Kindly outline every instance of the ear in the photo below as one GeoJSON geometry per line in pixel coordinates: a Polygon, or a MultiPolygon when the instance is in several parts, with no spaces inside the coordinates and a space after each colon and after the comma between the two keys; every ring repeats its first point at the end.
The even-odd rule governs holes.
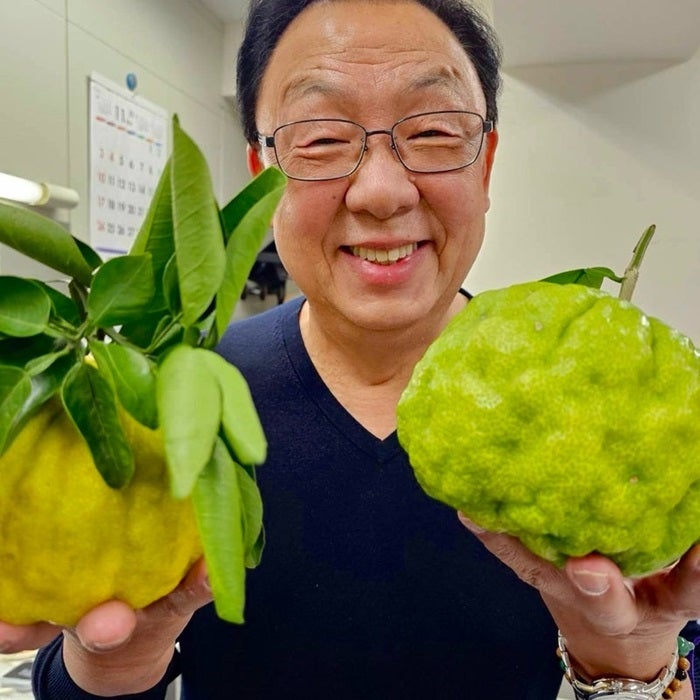
{"type": "Polygon", "coordinates": [[[485,141],[484,148],[485,152],[484,157],[484,171],[483,175],[485,188],[488,189],[497,146],[499,138],[498,131],[495,129],[485,135],[485,141]]]}
{"type": "Polygon", "coordinates": [[[483,170],[483,180],[484,192],[488,198],[492,170],[497,146],[499,138],[497,130],[495,129],[485,135],[483,170]]]}
{"type": "Polygon", "coordinates": [[[265,167],[261,161],[260,154],[260,150],[254,147],[250,144],[248,144],[246,153],[247,157],[247,166],[250,173],[253,177],[257,176],[265,167]]]}

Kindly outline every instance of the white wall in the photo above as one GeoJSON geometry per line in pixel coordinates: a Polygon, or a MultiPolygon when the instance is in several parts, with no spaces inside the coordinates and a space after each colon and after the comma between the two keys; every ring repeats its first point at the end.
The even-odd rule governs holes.
{"type": "Polygon", "coordinates": [[[700,51],[683,63],[647,62],[546,65],[509,68],[501,101],[500,144],[496,160],[485,247],[467,283],[473,291],[540,277],[577,266],[604,265],[622,274],[639,235],[651,223],[658,224],[654,242],[647,253],[634,301],[649,313],[665,320],[700,342],[700,196],[700,51]]]}
{"type": "MultiPolygon", "coordinates": [[[[473,291],[543,276],[559,270],[588,265],[605,265],[622,273],[639,234],[650,222],[658,225],[656,238],[647,256],[634,300],[649,313],[665,319],[700,343],[700,315],[695,311],[700,295],[700,52],[681,63],[641,61],[508,67],[501,103],[500,144],[496,160],[486,244],[466,284],[473,291]]],[[[201,147],[209,161],[220,201],[227,201],[247,180],[243,143],[233,109],[221,94],[233,95],[232,62],[241,27],[222,24],[195,0],[0,0],[0,67],[4,89],[0,109],[0,170],[77,188],[83,202],[72,214],[72,230],[87,239],[87,77],[92,69],[121,84],[129,71],[138,74],[140,95],[180,115],[182,125],[201,147]]],[[[6,251],[0,258],[0,272],[10,268],[6,251]]],[[[479,4],[491,15],[493,0],[479,0],[479,4]]]]}
{"type": "MultiPolygon", "coordinates": [[[[138,76],[137,94],[179,115],[181,125],[202,149],[209,164],[217,193],[222,205],[250,179],[242,155],[244,147],[233,106],[221,97],[225,25],[195,0],[108,0],[0,0],[0,62],[3,88],[0,106],[0,170],[23,177],[69,186],[80,192],[81,203],[71,214],[71,231],[88,241],[88,76],[94,71],[125,87],[125,76],[131,72],[138,76]]],[[[0,254],[0,270],[24,274],[35,272],[16,268],[20,258],[5,248],[0,254]]]]}

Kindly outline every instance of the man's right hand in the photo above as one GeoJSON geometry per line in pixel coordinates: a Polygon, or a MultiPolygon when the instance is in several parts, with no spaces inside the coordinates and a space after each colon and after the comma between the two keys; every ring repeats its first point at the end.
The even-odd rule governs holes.
{"type": "Polygon", "coordinates": [[[175,641],[195,611],[213,600],[204,563],[201,558],[191,569],[175,590],[142,610],[134,610],[120,600],[109,601],[92,609],[72,628],[61,628],[49,623],[21,626],[0,625],[0,649],[4,652],[35,648],[46,644],[63,630],[63,658],[67,671],[75,683],[85,691],[97,695],[111,696],[143,692],[155,686],[164,675],[174,652],[175,641]]]}
{"type": "Polygon", "coordinates": [[[67,671],[77,685],[88,692],[98,695],[118,695],[142,692],[156,685],[163,677],[174,652],[175,641],[196,610],[213,600],[204,563],[201,559],[192,568],[174,591],[143,609],[135,611],[119,601],[111,601],[97,607],[82,618],[74,629],[64,631],[63,657],[67,671]]]}

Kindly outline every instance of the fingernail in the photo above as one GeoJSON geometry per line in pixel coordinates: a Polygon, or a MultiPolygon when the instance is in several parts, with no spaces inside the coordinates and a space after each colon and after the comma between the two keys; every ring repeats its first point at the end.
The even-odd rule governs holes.
{"type": "Polygon", "coordinates": [[[463,513],[458,511],[458,517],[461,523],[469,530],[475,534],[480,534],[486,532],[486,530],[480,527],[467,518],[463,513]]]}
{"type": "Polygon", "coordinates": [[[610,588],[610,582],[608,574],[591,571],[584,570],[573,573],[573,579],[575,584],[583,593],[596,596],[604,594],[610,588]]]}
{"type": "Polygon", "coordinates": [[[92,651],[99,652],[106,652],[114,650],[120,647],[128,641],[131,635],[130,634],[119,639],[115,639],[103,642],[94,640],[88,643],[82,643],[86,648],[92,651]]]}

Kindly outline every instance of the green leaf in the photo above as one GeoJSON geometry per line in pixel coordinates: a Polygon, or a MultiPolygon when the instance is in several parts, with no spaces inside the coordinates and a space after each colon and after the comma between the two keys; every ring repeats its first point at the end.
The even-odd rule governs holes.
{"type": "Polygon", "coordinates": [[[175,256],[172,256],[165,266],[162,276],[162,293],[164,297],[167,308],[173,316],[179,316],[182,309],[182,305],[180,295],[178,278],[177,263],[175,256]]]}
{"type": "Polygon", "coordinates": [[[268,167],[254,178],[222,208],[221,214],[227,239],[241,222],[249,210],[269,193],[286,184],[286,178],[277,167],[268,167]]]}
{"type": "Polygon", "coordinates": [[[263,430],[246,380],[237,368],[213,351],[201,350],[201,357],[206,363],[221,389],[222,401],[222,414],[221,419],[224,435],[237,460],[245,464],[261,464],[265,461],[267,444],[263,430]]]}
{"type": "MultiPolygon", "coordinates": [[[[157,282],[161,280],[168,261],[175,256],[172,211],[171,163],[169,158],[160,178],[145,219],[130,251],[130,255],[141,255],[147,253],[152,256],[154,277],[157,282]]],[[[156,300],[160,307],[161,302],[156,300]]]]}
{"type": "Polygon", "coordinates": [[[616,275],[613,271],[608,268],[602,267],[595,267],[591,268],[576,269],[563,272],[550,276],[541,281],[559,284],[577,284],[600,289],[603,282],[606,278],[616,282],[621,282],[622,278],[616,275]]]}
{"type": "Polygon", "coordinates": [[[156,428],[158,424],[156,402],[156,372],[154,364],[140,352],[131,348],[114,343],[105,343],[95,340],[89,343],[90,350],[103,374],[110,382],[118,397],[119,401],[126,411],[142,424],[152,429],[156,428]]]}
{"type": "Polygon", "coordinates": [[[0,340],[0,364],[14,366],[23,369],[28,361],[57,350],[57,340],[47,335],[42,334],[34,336],[22,338],[9,337],[0,340]]]}
{"type": "Polygon", "coordinates": [[[94,277],[87,301],[88,316],[95,325],[106,326],[121,324],[134,319],[139,319],[148,309],[150,302],[154,299],[155,289],[151,259],[149,253],[141,256],[121,256],[111,259],[98,269],[94,277]]]}
{"type": "Polygon", "coordinates": [[[176,345],[166,356],[159,368],[156,385],[156,396],[159,422],[162,431],[167,464],[169,471],[171,492],[177,498],[184,498],[191,493],[198,476],[210,460],[221,421],[221,392],[217,381],[202,358],[203,350],[184,345],[176,345]]]}
{"type": "Polygon", "coordinates": [[[71,352],[71,347],[66,344],[63,348],[28,360],[25,365],[25,370],[32,376],[38,375],[43,373],[59,359],[71,352]]]}
{"type": "Polygon", "coordinates": [[[164,354],[166,350],[176,343],[181,342],[183,335],[183,328],[172,315],[160,309],[155,311],[149,309],[137,320],[133,320],[123,326],[120,331],[120,335],[133,345],[143,349],[149,356],[158,357],[164,354]]]}
{"type": "Polygon", "coordinates": [[[223,442],[217,439],[211,458],[197,480],[193,494],[193,502],[215,604],[217,615],[227,621],[241,624],[244,620],[245,586],[245,559],[242,508],[236,469],[223,442]]]}
{"type": "Polygon", "coordinates": [[[254,568],[260,563],[264,542],[263,517],[263,502],[256,482],[250,475],[247,470],[234,461],[239,487],[243,513],[244,531],[245,563],[248,568],[254,568]]]}
{"type": "Polygon", "coordinates": [[[216,309],[215,306],[192,328],[197,330],[198,334],[195,344],[200,347],[205,348],[209,347],[209,343],[213,334],[212,330],[214,326],[216,309]]]}
{"type": "Polygon", "coordinates": [[[84,319],[87,315],[86,307],[88,288],[81,285],[74,280],[70,280],[68,283],[68,289],[70,297],[73,302],[79,310],[80,317],[84,319]]]}
{"type": "Polygon", "coordinates": [[[200,150],[181,128],[175,118],[173,126],[174,135],[171,173],[173,193],[173,208],[174,236],[180,297],[182,305],[182,322],[184,326],[192,325],[209,306],[220,286],[224,275],[225,261],[225,251],[218,206],[214,195],[208,166],[200,150]]]}
{"type": "Polygon", "coordinates": [[[78,238],[73,236],[73,239],[90,269],[94,271],[96,269],[104,262],[98,253],[88,244],[78,238]]]}
{"type": "MultiPolygon", "coordinates": [[[[42,372],[31,377],[31,390],[12,420],[5,442],[6,449],[11,442],[21,430],[32,415],[50,398],[58,391],[66,375],[76,361],[74,356],[65,355],[56,359],[42,372]]],[[[2,419],[0,419],[0,425],[2,425],[2,419]]]]}
{"type": "Polygon", "coordinates": [[[231,232],[226,248],[226,273],[217,297],[217,330],[218,338],[222,335],[233,315],[236,303],[240,297],[276,208],[285,189],[286,179],[277,168],[268,168],[258,175],[222,212],[225,227],[231,232]],[[232,224],[236,224],[232,230],[228,228],[232,224]]]}
{"type": "Polygon", "coordinates": [[[161,268],[174,252],[174,248],[172,236],[172,199],[171,176],[171,158],[168,158],[159,180],[142,225],[128,254],[137,255],[150,253],[154,260],[154,268],[161,268]]]}
{"type": "Polygon", "coordinates": [[[64,407],[78,430],[86,441],[96,466],[107,485],[113,488],[120,488],[128,484],[134,473],[134,460],[131,448],[127,441],[119,419],[115,395],[109,383],[96,368],[84,361],[73,366],[66,377],[61,389],[61,397],[64,407]]]}
{"type": "Polygon", "coordinates": [[[35,280],[33,280],[43,288],[50,298],[52,307],[52,317],[60,318],[62,320],[73,326],[78,326],[81,322],[80,310],[78,308],[73,299],[55,289],[46,283],[35,280]]]}
{"type": "Polygon", "coordinates": [[[163,317],[163,323],[159,325],[154,335],[153,340],[149,348],[149,354],[159,357],[163,356],[171,347],[178,343],[182,343],[184,338],[184,329],[180,324],[174,323],[172,318],[168,317],[163,317]]]}
{"type": "Polygon", "coordinates": [[[11,205],[0,203],[0,242],[5,244],[39,262],[74,278],[84,286],[89,286],[92,270],[91,264],[87,262],[76,240],[68,231],[55,221],[31,211],[11,205]]]}
{"type": "Polygon", "coordinates": [[[37,335],[45,331],[50,317],[52,306],[50,298],[43,288],[31,280],[24,279],[19,277],[3,276],[0,280],[0,331],[8,335],[19,337],[27,337],[37,335]]]}
{"type": "Polygon", "coordinates": [[[29,375],[18,367],[0,366],[0,455],[9,446],[13,432],[13,425],[17,415],[21,410],[23,405],[31,393],[31,383],[29,375]]]}

